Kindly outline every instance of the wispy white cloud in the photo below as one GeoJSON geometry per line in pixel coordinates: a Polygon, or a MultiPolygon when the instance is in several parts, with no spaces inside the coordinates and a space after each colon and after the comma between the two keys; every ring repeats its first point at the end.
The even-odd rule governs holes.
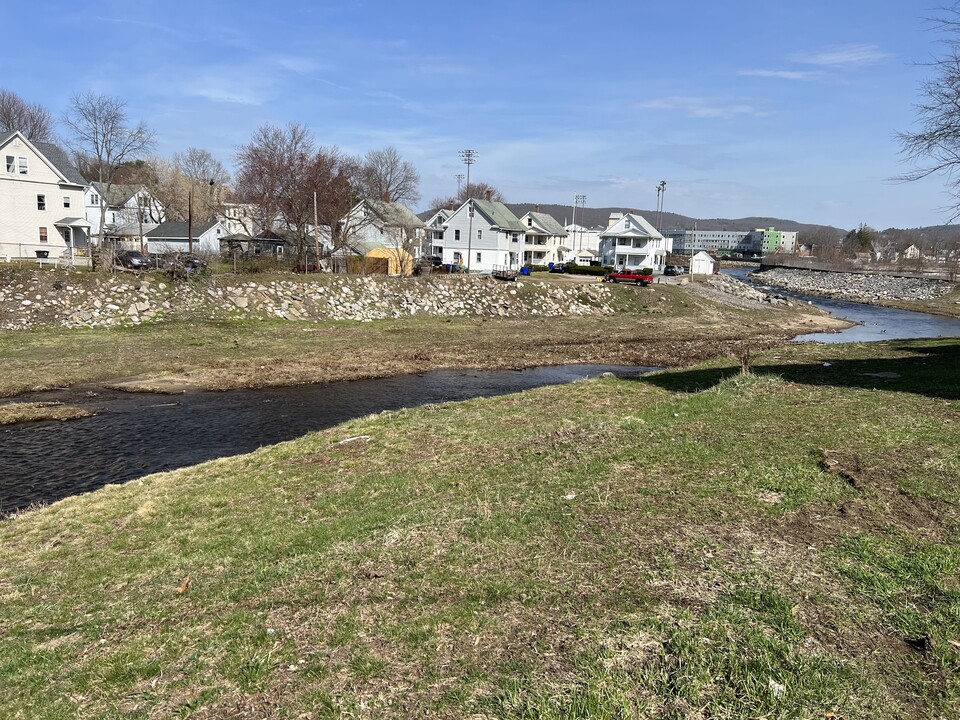
{"type": "Polygon", "coordinates": [[[104,23],[129,25],[152,30],[157,30],[169,33],[175,33],[174,28],[156,23],[136,20],[127,18],[122,18],[98,16],[94,19],[104,23]]]}
{"type": "Polygon", "coordinates": [[[682,96],[672,96],[653,100],[637,104],[638,108],[675,111],[682,112],[692,117],[701,118],[714,118],[727,119],[745,115],[762,117],[768,114],[751,105],[738,101],[733,101],[717,98],[682,96]]]}
{"type": "Polygon", "coordinates": [[[300,56],[276,56],[268,58],[268,62],[281,69],[300,74],[308,74],[324,68],[312,58],[300,56]]]}
{"type": "Polygon", "coordinates": [[[745,69],[738,71],[737,75],[743,76],[760,77],[802,81],[811,80],[823,77],[823,73],[816,71],[782,70],[760,69],[745,69]]]}
{"type": "Polygon", "coordinates": [[[828,47],[818,51],[805,53],[797,53],[791,56],[792,60],[799,63],[833,67],[859,67],[878,63],[888,58],[889,54],[884,52],[875,45],[861,44],[853,44],[851,45],[841,45],[828,47]]]}

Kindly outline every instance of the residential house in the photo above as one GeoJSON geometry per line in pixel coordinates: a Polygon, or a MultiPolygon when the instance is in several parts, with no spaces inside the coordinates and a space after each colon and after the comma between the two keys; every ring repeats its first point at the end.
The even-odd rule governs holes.
{"type": "Polygon", "coordinates": [[[144,235],[165,220],[165,212],[162,203],[143,185],[112,184],[107,193],[105,186],[99,183],[91,183],[84,195],[84,211],[87,221],[91,224],[92,232],[96,242],[100,242],[101,209],[105,213],[104,217],[103,240],[113,240],[125,245],[134,245],[139,249],[141,238],[141,227],[144,235]]]}
{"type": "Polygon", "coordinates": [[[89,243],[90,224],[83,215],[85,181],[63,150],[54,144],[30,141],[19,131],[0,133],[0,252],[0,258],[54,258],[72,261],[75,257],[86,253],[89,243]]]}
{"type": "Polygon", "coordinates": [[[468,271],[490,273],[497,269],[519,269],[521,265],[526,227],[504,204],[490,199],[470,199],[453,212],[444,225],[443,263],[465,267],[468,271]]]}
{"type": "Polygon", "coordinates": [[[655,273],[662,273],[667,253],[672,252],[672,244],[666,239],[643,217],[634,213],[611,213],[608,228],[600,233],[600,249],[601,261],[603,265],[629,269],[652,268],[655,273]]]}
{"type": "Polygon", "coordinates": [[[580,264],[589,264],[581,260],[592,258],[595,260],[599,258],[599,247],[600,243],[599,236],[606,228],[602,226],[590,228],[576,224],[569,224],[563,228],[568,234],[568,243],[572,249],[575,257],[574,261],[580,264]]]}
{"type": "Polygon", "coordinates": [[[568,233],[552,216],[539,212],[539,205],[536,211],[527,212],[520,220],[525,229],[525,239],[523,260],[524,264],[545,265],[552,263],[564,263],[572,249],[567,241],[568,233]]]}
{"type": "Polygon", "coordinates": [[[455,210],[447,208],[441,208],[425,219],[425,254],[432,257],[443,257],[444,225],[452,215],[455,210]]]}
{"type": "Polygon", "coordinates": [[[192,249],[189,234],[190,230],[188,221],[165,221],[143,236],[146,243],[146,251],[153,254],[180,253],[192,252],[196,254],[212,255],[221,253],[220,240],[228,235],[220,221],[194,222],[192,229],[192,249]]]}

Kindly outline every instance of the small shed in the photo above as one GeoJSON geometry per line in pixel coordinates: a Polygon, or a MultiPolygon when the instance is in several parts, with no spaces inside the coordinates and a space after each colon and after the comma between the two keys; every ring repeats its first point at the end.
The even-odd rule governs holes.
{"type": "Polygon", "coordinates": [[[700,251],[691,258],[690,265],[690,271],[691,275],[712,275],[715,271],[715,259],[705,251],[700,251]]]}
{"type": "Polygon", "coordinates": [[[387,273],[390,275],[397,275],[408,276],[413,274],[413,256],[403,248],[395,247],[374,247],[364,255],[368,258],[379,258],[386,259],[388,263],[388,268],[387,273]]]}

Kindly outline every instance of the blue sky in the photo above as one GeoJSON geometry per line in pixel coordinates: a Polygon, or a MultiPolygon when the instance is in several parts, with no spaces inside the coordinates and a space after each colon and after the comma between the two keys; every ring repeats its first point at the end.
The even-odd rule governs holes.
{"type": "Polygon", "coordinates": [[[772,216],[849,228],[863,222],[878,228],[941,224],[947,201],[942,177],[904,185],[888,180],[905,170],[894,133],[912,128],[919,84],[931,71],[921,64],[941,50],[938,33],[923,19],[935,15],[937,4],[896,0],[713,0],[505,2],[251,1],[48,0],[39,15],[35,4],[11,3],[5,10],[9,28],[41,27],[0,52],[0,85],[61,115],[74,93],[90,90],[125,98],[132,118],[145,120],[158,134],[158,152],[167,156],[192,146],[207,149],[232,169],[234,153],[262,123],[302,122],[312,128],[318,143],[356,154],[393,144],[421,173],[422,209],[431,198],[455,192],[459,149],[471,148],[480,153],[470,177],[497,185],[512,202],[572,203],[574,194],[586,194],[588,206],[656,207],[656,183],[667,180],[664,209],[698,218],[772,216]]]}

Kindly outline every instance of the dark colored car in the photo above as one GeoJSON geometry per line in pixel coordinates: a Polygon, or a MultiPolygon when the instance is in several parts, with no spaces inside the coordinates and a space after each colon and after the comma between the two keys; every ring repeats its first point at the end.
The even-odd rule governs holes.
{"type": "Polygon", "coordinates": [[[681,265],[665,265],[663,274],[666,276],[677,276],[682,275],[686,273],[686,268],[681,265]]]}
{"type": "Polygon", "coordinates": [[[144,271],[150,269],[150,260],[139,251],[133,250],[124,250],[117,253],[115,257],[115,263],[120,266],[126,269],[140,271],[144,271]]]}
{"type": "Polygon", "coordinates": [[[567,271],[566,263],[552,263],[549,268],[549,272],[554,273],[563,273],[567,271]]]}

